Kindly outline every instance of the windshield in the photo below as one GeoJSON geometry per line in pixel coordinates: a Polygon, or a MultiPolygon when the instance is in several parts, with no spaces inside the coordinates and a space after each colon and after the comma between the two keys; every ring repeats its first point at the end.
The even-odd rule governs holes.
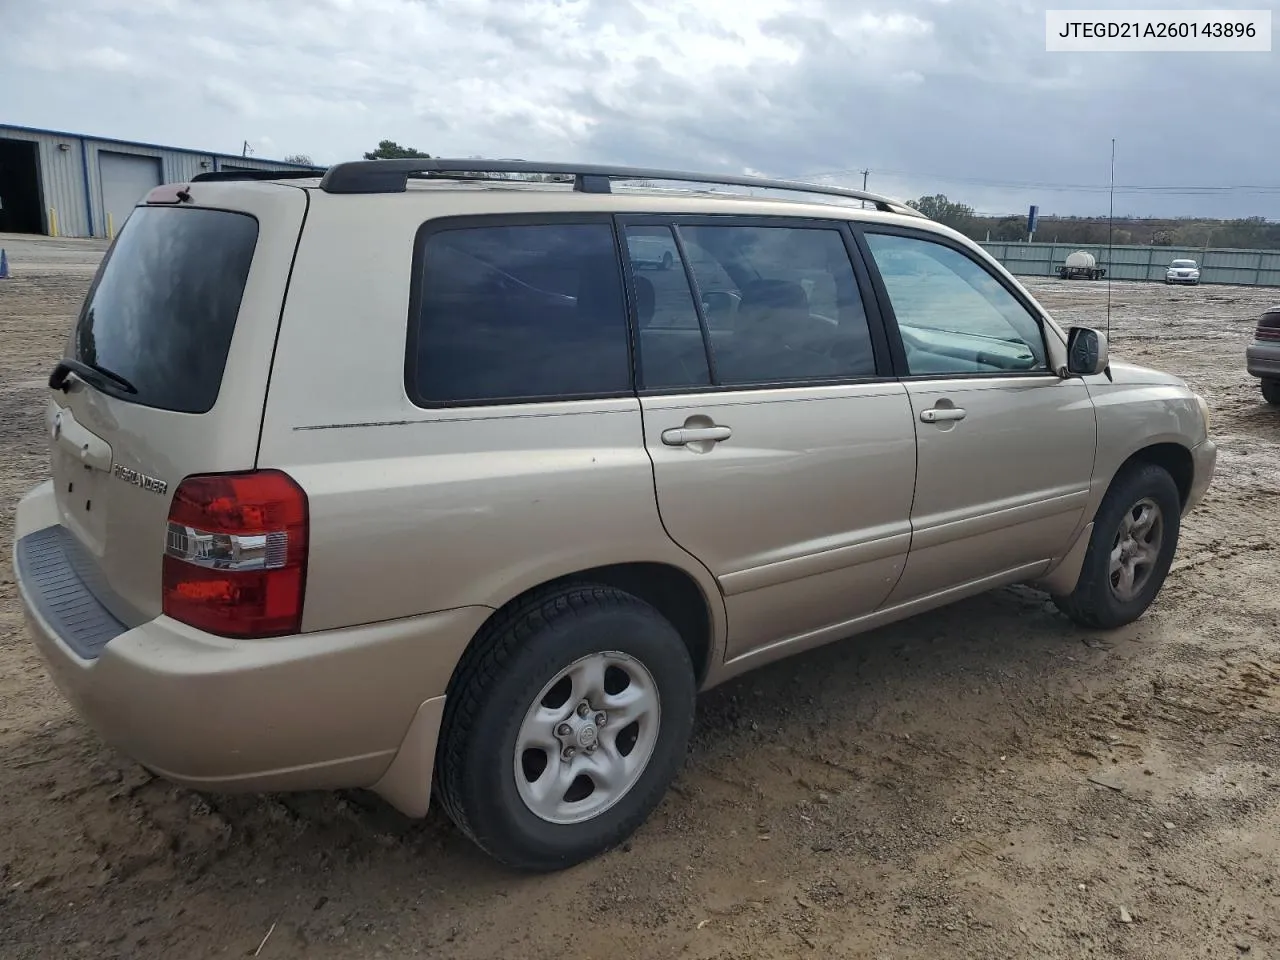
{"type": "Polygon", "coordinates": [[[1193,260],[1189,260],[1181,259],[1172,261],[1171,268],[1195,268],[1197,263],[1193,260]]]}
{"type": "Polygon", "coordinates": [[[148,406],[186,413],[206,413],[217,399],[258,233],[257,221],[249,215],[216,210],[139,207],[132,213],[103,264],[86,299],[73,338],[71,357],[135,388],[133,393],[104,379],[100,388],[117,397],[148,406]]]}

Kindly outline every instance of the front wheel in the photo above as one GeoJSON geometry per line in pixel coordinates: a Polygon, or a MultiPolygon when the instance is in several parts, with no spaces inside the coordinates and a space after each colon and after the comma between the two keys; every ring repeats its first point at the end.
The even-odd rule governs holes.
{"type": "Polygon", "coordinates": [[[695,674],[687,649],[677,630],[650,605],[620,590],[590,583],[541,590],[494,619],[464,656],[448,692],[437,760],[436,780],[443,806],[460,829],[496,859],[520,869],[544,871],[572,866],[617,844],[634,831],[658,804],[683,761],[694,712],[695,674]]]}
{"type": "Polygon", "coordinates": [[[1151,463],[1130,467],[1116,477],[1098,509],[1079,580],[1072,594],[1052,598],[1059,609],[1076,623],[1093,629],[1113,629],[1137,620],[1152,603],[1162,587],[1175,554],[1180,527],[1181,496],[1169,472],[1151,463]]]}
{"type": "Polygon", "coordinates": [[[1261,389],[1264,399],[1268,404],[1280,406],[1280,380],[1274,379],[1263,379],[1261,382],[1261,389]]]}

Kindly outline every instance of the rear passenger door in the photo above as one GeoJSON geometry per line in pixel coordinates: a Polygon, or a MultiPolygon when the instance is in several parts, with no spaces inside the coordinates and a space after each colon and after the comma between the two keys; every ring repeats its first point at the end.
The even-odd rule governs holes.
{"type": "Polygon", "coordinates": [[[913,418],[904,387],[890,375],[886,339],[864,297],[868,277],[840,223],[778,218],[654,218],[620,217],[630,261],[628,274],[636,339],[637,376],[647,449],[653,461],[659,509],[670,536],[709,568],[722,586],[728,614],[729,660],[787,641],[810,644],[839,636],[839,626],[875,610],[887,598],[902,572],[910,541],[909,517],[915,471],[913,418]],[[665,262],[658,250],[675,251],[671,269],[654,268],[665,262]]]}
{"type": "Polygon", "coordinates": [[[1050,368],[1041,320],[1026,302],[960,243],[923,231],[867,226],[862,235],[883,296],[898,364],[912,404],[918,438],[918,465],[912,514],[913,542],[906,570],[890,602],[905,602],[954,587],[1036,577],[1049,561],[1063,554],[1082,520],[1093,470],[1096,439],[1095,408],[1081,378],[1063,379],[1050,368]]]}

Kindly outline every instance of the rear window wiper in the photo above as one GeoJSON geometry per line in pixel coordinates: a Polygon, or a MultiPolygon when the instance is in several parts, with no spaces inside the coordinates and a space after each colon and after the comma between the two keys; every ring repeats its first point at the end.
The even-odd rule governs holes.
{"type": "Polygon", "coordinates": [[[66,391],[68,376],[73,373],[90,384],[100,387],[108,384],[120,391],[130,394],[137,394],[137,388],[128,380],[120,375],[108,370],[70,358],[64,358],[56,364],[49,378],[49,385],[51,389],[66,391]]]}

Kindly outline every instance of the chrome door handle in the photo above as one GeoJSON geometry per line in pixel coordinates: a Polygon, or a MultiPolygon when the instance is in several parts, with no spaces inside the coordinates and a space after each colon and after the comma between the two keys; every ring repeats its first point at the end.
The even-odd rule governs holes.
{"type": "Polygon", "coordinates": [[[702,442],[706,441],[717,442],[729,439],[732,434],[731,427],[716,425],[708,427],[685,427],[668,429],[662,432],[661,437],[663,443],[672,446],[680,446],[696,442],[702,442]]]}
{"type": "Polygon", "coordinates": [[[932,423],[963,420],[967,414],[963,408],[946,407],[923,409],[919,415],[921,422],[932,423]]]}

